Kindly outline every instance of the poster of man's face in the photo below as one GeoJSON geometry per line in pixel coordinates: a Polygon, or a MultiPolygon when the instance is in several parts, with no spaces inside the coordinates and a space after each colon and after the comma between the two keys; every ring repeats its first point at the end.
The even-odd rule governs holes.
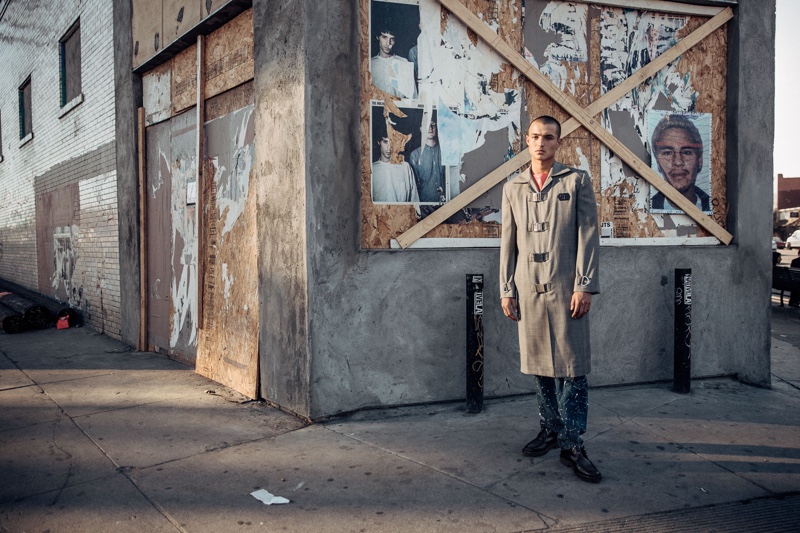
{"type": "Polygon", "coordinates": [[[405,99],[413,99],[417,97],[416,79],[418,68],[417,39],[420,33],[420,18],[418,0],[372,0],[370,4],[370,71],[373,85],[382,91],[394,96],[405,99]]]}
{"type": "MultiPolygon", "coordinates": [[[[711,145],[711,114],[683,114],[659,111],[650,111],[647,116],[647,121],[651,160],[651,167],[688,200],[704,212],[711,213],[710,157],[711,145]]],[[[651,186],[651,213],[684,213],[681,209],[671,204],[664,194],[651,186]]]]}

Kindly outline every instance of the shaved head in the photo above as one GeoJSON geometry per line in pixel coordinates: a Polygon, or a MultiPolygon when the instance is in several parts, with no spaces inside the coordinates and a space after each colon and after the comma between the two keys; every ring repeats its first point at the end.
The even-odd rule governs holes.
{"type": "MultiPolygon", "coordinates": [[[[555,126],[557,133],[557,138],[560,139],[561,137],[561,126],[560,122],[551,116],[543,115],[536,118],[531,122],[531,126],[535,123],[542,123],[542,124],[555,126]]],[[[530,133],[530,126],[529,131],[530,133]]]]}

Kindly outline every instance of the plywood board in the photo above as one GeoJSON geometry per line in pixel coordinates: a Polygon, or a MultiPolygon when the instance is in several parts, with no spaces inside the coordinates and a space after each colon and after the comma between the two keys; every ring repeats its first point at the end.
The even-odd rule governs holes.
{"type": "MultiPolygon", "coordinates": [[[[501,163],[508,152],[521,149],[522,78],[515,70],[435,1],[421,1],[419,6],[403,2],[373,2],[362,0],[360,4],[361,20],[370,22],[361,25],[362,153],[361,189],[362,193],[362,248],[389,248],[392,239],[436,211],[441,203],[454,197],[481,177],[477,168],[490,160],[501,163]],[[376,136],[385,129],[391,145],[391,173],[407,164],[414,165],[420,199],[404,205],[373,196],[373,168],[378,168],[379,152],[376,136]],[[416,87],[413,95],[388,85],[380,66],[377,27],[387,25],[396,29],[397,45],[392,50],[401,69],[406,69],[406,56],[414,65],[416,87]],[[443,169],[438,177],[433,171],[434,180],[421,174],[412,156],[416,150],[423,150],[429,121],[439,123],[439,143],[431,149],[440,154],[443,169]],[[445,181],[438,195],[425,192],[425,181],[437,183],[442,173],[445,181]],[[436,92],[449,83],[453,86],[442,94],[436,92]],[[374,109],[383,105],[383,117],[374,109]]],[[[433,229],[428,237],[496,238],[499,234],[499,191],[487,193],[448,217],[445,223],[433,229]]],[[[520,1],[468,0],[465,5],[489,24],[504,38],[518,45],[522,43],[522,6],[520,1]]]]}
{"type": "Polygon", "coordinates": [[[253,30],[252,9],[249,9],[222,27],[210,34],[206,39],[205,60],[206,83],[205,92],[205,99],[210,98],[254,78],[253,30]]]}
{"type": "Polygon", "coordinates": [[[162,10],[162,0],[137,0],[131,4],[133,8],[132,19],[133,49],[133,68],[140,66],[164,47],[163,39],[162,10]]]}
{"type": "Polygon", "coordinates": [[[143,105],[146,111],[145,123],[147,127],[169,119],[171,115],[171,107],[172,61],[167,62],[153,69],[142,77],[143,105]]]}
{"type": "MultiPolygon", "coordinates": [[[[710,114],[712,118],[712,137],[714,141],[711,147],[711,191],[712,217],[720,226],[725,227],[729,205],[727,199],[727,169],[725,152],[727,124],[726,115],[727,79],[726,62],[719,60],[727,55],[727,33],[725,28],[720,28],[702,42],[685,53],[678,62],[679,71],[688,73],[694,81],[694,85],[699,95],[696,105],[696,112],[710,114]]],[[[693,30],[703,19],[691,19],[678,38],[693,30]]],[[[701,227],[698,231],[699,236],[709,235],[701,227]]]]}
{"type": "Polygon", "coordinates": [[[189,47],[175,56],[172,60],[172,114],[175,115],[195,105],[197,100],[197,46],[196,44],[189,47]]]}
{"type": "MultiPolygon", "coordinates": [[[[524,39],[521,43],[497,21],[508,20],[519,26],[522,18],[505,18],[500,14],[507,3],[488,0],[468,0],[456,3],[448,1],[446,5],[472,15],[480,24],[472,27],[483,37],[469,31],[464,38],[469,45],[479,47],[483,38],[495,48],[500,43],[520,59],[509,59],[528,76],[531,69],[515,50],[522,50],[526,60],[559,89],[556,97],[528,83],[524,95],[528,116],[548,114],[563,120],[576,115],[588,125],[573,132],[558,156],[565,163],[591,172],[601,220],[613,229],[611,236],[623,238],[683,238],[688,235],[705,236],[701,223],[726,243],[731,237],[723,228],[726,216],[724,126],[726,45],[724,28],[713,30],[730,17],[730,10],[709,10],[708,15],[720,13],[689,45],[679,42],[709,19],[682,14],[641,12],[586,3],[567,3],[536,0],[526,3],[524,39]],[[712,120],[714,133],[703,138],[712,159],[704,165],[711,177],[698,176],[697,185],[710,188],[712,206],[705,215],[668,185],[655,167],[648,167],[651,151],[647,116],[652,110],[692,116],[691,121],[712,120]],[[652,215],[650,203],[654,193],[665,194],[681,208],[652,215]],[[597,118],[605,130],[592,121],[582,110],[602,101],[610,108],[597,118]],[[624,85],[628,94],[616,102],[603,96],[618,85],[624,85]],[[645,77],[637,72],[652,61],[653,67],[645,77]],[[677,42],[680,52],[666,52],[677,42]],[[682,51],[683,57],[677,61],[672,60],[682,51]],[[701,39],[699,48],[690,48],[701,39]]],[[[370,191],[363,175],[369,164],[362,165],[362,247],[383,246],[387,236],[375,234],[404,225],[396,223],[412,215],[405,206],[375,205],[363,201],[370,191]]],[[[362,87],[373,88],[362,93],[362,103],[386,97],[370,85],[370,47],[373,36],[362,26],[362,87]]],[[[425,222],[407,234],[452,237],[459,233],[438,228],[425,222]]],[[[490,78],[489,87],[502,85],[501,81],[520,75],[512,68],[505,68],[490,78]]],[[[445,35],[451,16],[444,11],[439,23],[443,43],[453,34],[445,35]]],[[[367,122],[372,118],[366,108],[362,116],[362,138],[372,141],[367,122]]],[[[365,143],[361,152],[368,161],[374,160],[373,147],[365,143]]],[[[370,20],[370,2],[361,2],[362,20],[370,20]]],[[[404,110],[409,102],[392,98],[394,107],[404,110]]],[[[439,222],[458,208],[451,208],[434,217],[439,222]]],[[[474,236],[473,229],[463,224],[464,236],[474,236]]],[[[429,0],[419,0],[421,10],[429,0]]],[[[651,6],[668,4],[650,1],[651,6]]],[[[455,50],[459,43],[448,42],[455,50]]]]}
{"type": "Polygon", "coordinates": [[[253,80],[205,101],[205,121],[208,122],[229,114],[237,110],[248,106],[254,104],[254,83],[253,80]]]}
{"type": "MultiPolygon", "coordinates": [[[[204,192],[207,227],[206,257],[203,328],[200,332],[198,351],[197,372],[234,389],[251,398],[257,397],[258,359],[258,319],[259,315],[256,214],[256,190],[250,187],[254,166],[254,107],[250,105],[205,123],[206,151],[204,192]]],[[[237,97],[236,93],[227,93],[234,102],[237,97]]],[[[223,103],[217,102],[218,107],[225,107],[223,103]]]]}

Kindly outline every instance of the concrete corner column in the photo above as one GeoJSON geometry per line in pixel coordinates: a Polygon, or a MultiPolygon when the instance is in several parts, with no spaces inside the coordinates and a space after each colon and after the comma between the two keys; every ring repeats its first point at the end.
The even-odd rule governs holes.
{"type": "Polygon", "coordinates": [[[127,343],[136,346],[139,336],[140,317],[139,248],[139,211],[137,127],[137,109],[142,103],[141,77],[132,72],[132,6],[130,0],[113,1],[113,27],[116,130],[115,134],[118,216],[119,246],[120,306],[121,339],[127,343]]]}
{"type": "Polygon", "coordinates": [[[311,143],[306,134],[306,93],[308,81],[305,69],[307,2],[294,0],[253,0],[255,71],[256,169],[254,175],[258,201],[257,222],[258,227],[260,396],[300,415],[309,416],[309,364],[307,242],[307,151],[311,143]]]}
{"type": "MultiPolygon", "coordinates": [[[[727,294],[718,295],[728,309],[741,311],[730,313],[735,322],[748,315],[758,317],[758,324],[747,341],[753,344],[751,349],[737,351],[731,369],[743,381],[764,386],[770,384],[770,319],[771,264],[770,243],[772,229],[774,110],[775,0],[740,0],[729,28],[727,166],[727,188],[731,205],[728,222],[734,236],[737,256],[731,263],[733,283],[739,284],[732,302],[727,294]],[[760,306],[757,311],[753,310],[754,305],[760,306]]],[[[741,331],[743,324],[731,323],[730,330],[735,333],[741,331]]]]}

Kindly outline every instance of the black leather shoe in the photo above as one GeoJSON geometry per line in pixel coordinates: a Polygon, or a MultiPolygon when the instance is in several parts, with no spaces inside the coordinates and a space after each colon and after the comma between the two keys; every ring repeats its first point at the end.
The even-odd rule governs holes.
{"type": "Polygon", "coordinates": [[[557,441],[557,433],[547,429],[542,429],[535,439],[534,439],[524,446],[522,451],[523,455],[531,457],[536,457],[544,455],[550,450],[558,446],[557,441]]]}
{"type": "Polygon", "coordinates": [[[572,468],[577,477],[585,481],[595,483],[599,482],[603,476],[588,458],[585,450],[582,446],[562,450],[560,456],[560,462],[564,465],[572,468]]]}

